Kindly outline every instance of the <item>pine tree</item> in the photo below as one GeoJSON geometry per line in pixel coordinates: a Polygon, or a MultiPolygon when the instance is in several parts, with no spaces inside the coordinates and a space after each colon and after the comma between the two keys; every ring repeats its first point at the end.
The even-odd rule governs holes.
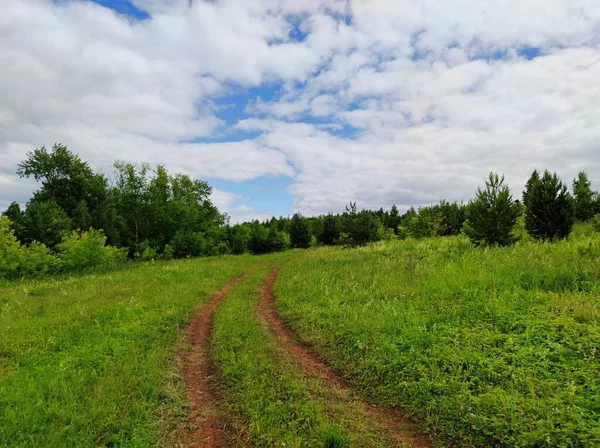
{"type": "Polygon", "coordinates": [[[284,232],[277,230],[277,225],[271,225],[268,235],[267,240],[268,252],[277,252],[284,251],[288,249],[290,245],[290,239],[288,235],[284,232]]]}
{"type": "Polygon", "coordinates": [[[310,245],[311,237],[309,228],[305,220],[301,217],[299,213],[293,214],[290,224],[289,233],[291,246],[294,248],[308,248],[310,245]]]}
{"type": "Polygon", "coordinates": [[[525,191],[524,189],[523,196],[523,204],[527,209],[528,207],[529,201],[531,194],[531,192],[534,187],[540,180],[539,172],[536,170],[534,170],[526,184],[525,191]]]}
{"type": "Polygon", "coordinates": [[[337,216],[330,213],[324,217],[323,222],[323,228],[322,232],[320,236],[320,242],[325,245],[334,245],[339,237],[340,233],[340,226],[339,219],[337,216]]]}
{"type": "Polygon", "coordinates": [[[536,239],[552,240],[556,238],[566,238],[570,233],[575,220],[574,207],[574,202],[572,197],[569,193],[566,186],[559,178],[556,173],[552,174],[546,170],[538,182],[532,185],[527,198],[525,224],[527,232],[536,239]]]}
{"type": "Polygon", "coordinates": [[[514,243],[514,238],[511,233],[519,215],[519,205],[514,201],[509,189],[504,183],[504,176],[499,176],[494,173],[490,173],[488,178],[485,182],[486,189],[477,188],[476,198],[469,204],[467,212],[467,220],[463,227],[464,232],[475,245],[496,245],[505,246],[514,243]]]}
{"type": "Polygon", "coordinates": [[[398,229],[399,224],[400,226],[401,218],[398,209],[396,205],[392,205],[389,215],[387,225],[388,228],[391,228],[397,235],[398,229]]]}
{"type": "Polygon", "coordinates": [[[573,181],[573,189],[575,213],[576,219],[580,221],[587,221],[593,217],[595,213],[595,195],[591,188],[591,183],[588,179],[585,171],[581,171],[573,181]]]}

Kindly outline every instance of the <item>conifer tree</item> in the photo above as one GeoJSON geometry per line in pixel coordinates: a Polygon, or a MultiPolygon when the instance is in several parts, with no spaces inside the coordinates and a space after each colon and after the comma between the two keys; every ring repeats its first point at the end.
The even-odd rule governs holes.
{"type": "Polygon", "coordinates": [[[330,213],[324,217],[323,222],[323,230],[320,236],[320,242],[325,245],[334,245],[338,239],[340,234],[340,224],[339,219],[337,216],[330,213]]]}
{"type": "Polygon", "coordinates": [[[527,208],[529,203],[529,199],[531,195],[531,192],[533,188],[540,180],[539,172],[536,170],[534,170],[531,175],[526,184],[525,189],[523,192],[523,205],[527,208]]]}
{"type": "Polygon", "coordinates": [[[488,178],[485,182],[486,189],[477,188],[476,197],[469,205],[467,213],[468,218],[462,229],[475,245],[496,245],[505,246],[514,243],[514,238],[511,233],[519,215],[519,205],[514,201],[509,189],[504,183],[504,177],[494,173],[490,173],[488,178]]]}
{"type": "Polygon", "coordinates": [[[301,217],[299,213],[293,214],[290,224],[289,233],[291,246],[294,248],[308,248],[310,244],[311,237],[309,228],[305,220],[301,217]]]}
{"type": "Polygon", "coordinates": [[[585,171],[581,171],[573,181],[573,189],[575,213],[576,219],[580,221],[587,221],[593,217],[595,213],[595,195],[591,188],[591,182],[589,181],[585,171]]]}
{"type": "Polygon", "coordinates": [[[574,207],[574,202],[565,185],[559,178],[556,173],[551,174],[547,169],[541,178],[531,186],[527,198],[525,224],[527,232],[533,237],[537,239],[552,240],[556,238],[566,238],[570,233],[575,220],[574,207]]]}

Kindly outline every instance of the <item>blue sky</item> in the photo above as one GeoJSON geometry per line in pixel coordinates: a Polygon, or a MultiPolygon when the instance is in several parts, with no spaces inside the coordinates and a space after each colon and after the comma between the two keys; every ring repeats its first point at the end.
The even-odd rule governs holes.
{"type": "Polygon", "coordinates": [[[397,206],[402,210],[443,200],[468,201],[489,171],[502,172],[517,198],[532,169],[551,169],[568,182],[583,168],[595,184],[600,183],[600,31],[600,4],[595,0],[554,0],[539,8],[536,2],[459,0],[450,2],[399,0],[324,0],[305,2],[290,0],[54,0],[12,0],[4,5],[0,33],[0,63],[3,69],[0,90],[0,210],[14,200],[25,203],[36,186],[15,176],[16,166],[32,148],[63,142],[94,166],[108,168],[115,159],[163,164],[173,172],[183,171],[212,183],[215,203],[236,221],[302,212],[305,216],[343,210],[348,201],[356,201],[361,209],[397,206]]]}
{"type": "Polygon", "coordinates": [[[149,18],[149,14],[145,11],[137,7],[130,2],[125,0],[90,0],[95,3],[112,9],[121,14],[129,16],[137,20],[143,20],[149,18]]]}
{"type": "MultiPolygon", "coordinates": [[[[292,196],[286,190],[292,181],[288,178],[283,176],[262,176],[251,180],[242,182],[234,182],[221,179],[209,178],[204,179],[214,188],[228,192],[240,198],[237,202],[244,203],[237,207],[249,208],[260,218],[267,215],[286,216],[294,213],[292,196]]],[[[243,132],[229,129],[239,121],[252,116],[247,110],[247,106],[259,100],[267,102],[271,101],[282,87],[281,82],[268,82],[256,87],[246,87],[238,85],[230,85],[228,93],[214,100],[217,109],[215,116],[223,122],[223,130],[216,135],[201,137],[187,140],[196,143],[209,143],[232,142],[257,137],[261,132],[243,132]]],[[[125,0],[90,0],[136,20],[144,20],[150,17],[149,13],[125,0]]],[[[306,37],[297,27],[293,27],[289,34],[294,40],[301,41],[306,37]]]]}

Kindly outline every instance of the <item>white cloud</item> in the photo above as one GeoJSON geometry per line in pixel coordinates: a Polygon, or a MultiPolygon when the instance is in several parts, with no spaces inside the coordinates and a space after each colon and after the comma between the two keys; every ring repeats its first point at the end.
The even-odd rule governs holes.
{"type": "MultiPolygon", "coordinates": [[[[217,206],[221,210],[227,210],[232,209],[237,202],[243,199],[243,196],[239,195],[229,192],[217,189],[213,189],[211,196],[211,200],[213,204],[217,206]]],[[[237,210],[239,207],[234,208],[237,210]]]]}
{"type": "MultiPolygon", "coordinates": [[[[502,2],[378,0],[319,1],[263,0],[234,1],[134,0],[133,4],[151,14],[147,20],[134,21],[89,1],[9,0],[0,15],[0,203],[0,209],[13,199],[24,203],[34,185],[13,175],[17,164],[29,149],[58,142],[67,144],[96,168],[110,173],[113,159],[144,160],[197,176],[242,181],[268,175],[290,177],[294,206],[306,214],[340,210],[351,199],[370,207],[427,203],[442,199],[468,199],[489,170],[504,172],[518,196],[527,175],[534,167],[555,169],[569,182],[579,169],[586,169],[600,188],[600,3],[595,0],[507,0],[502,2]],[[229,128],[219,116],[219,98],[247,88],[281,84],[281,89],[271,100],[249,100],[245,118],[229,128]],[[260,132],[260,136],[229,143],[189,143],[201,138],[225,140],[230,131],[260,132]],[[541,56],[527,61],[519,52],[528,47],[538,47],[541,56]],[[288,35],[295,25],[304,34],[299,42],[288,35]]],[[[236,194],[215,190],[213,200],[237,219],[268,215],[269,210],[244,210],[236,194]]]]}

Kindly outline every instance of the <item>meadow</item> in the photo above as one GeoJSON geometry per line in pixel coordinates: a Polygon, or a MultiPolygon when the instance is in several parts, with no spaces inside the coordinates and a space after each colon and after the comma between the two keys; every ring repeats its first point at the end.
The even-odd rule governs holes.
{"type": "Polygon", "coordinates": [[[475,248],[464,237],[454,237],[381,243],[358,249],[325,248],[294,259],[282,269],[275,290],[278,308],[295,332],[350,382],[376,402],[398,408],[422,423],[441,445],[487,447],[591,447],[600,445],[600,363],[598,351],[600,344],[600,234],[580,225],[567,241],[552,243],[523,242],[508,248],[475,248]]]}
{"type": "Polygon", "coordinates": [[[215,313],[209,351],[217,370],[212,383],[218,398],[218,414],[233,446],[348,447],[399,447],[368,413],[369,404],[395,409],[416,422],[437,447],[591,447],[600,445],[600,326],[600,235],[587,225],[578,225],[568,240],[551,243],[524,241],[508,248],[477,248],[464,236],[381,242],[358,248],[326,247],[262,256],[230,256],[139,264],[106,272],[7,282],[0,285],[0,446],[97,446],[114,447],[179,446],[177,434],[189,411],[176,354],[186,349],[181,332],[193,314],[216,291],[243,272],[250,275],[227,294],[215,313]],[[301,363],[278,341],[258,303],[262,286],[269,273],[281,266],[273,291],[275,307],[297,338],[333,368],[351,390],[341,389],[303,371],[301,363]]]}
{"type": "Polygon", "coordinates": [[[6,283],[0,287],[0,446],[81,447],[100,446],[154,447],[185,407],[173,355],[180,341],[180,329],[195,309],[228,280],[240,274],[256,263],[255,257],[242,256],[141,264],[125,269],[104,273],[6,283]]]}

